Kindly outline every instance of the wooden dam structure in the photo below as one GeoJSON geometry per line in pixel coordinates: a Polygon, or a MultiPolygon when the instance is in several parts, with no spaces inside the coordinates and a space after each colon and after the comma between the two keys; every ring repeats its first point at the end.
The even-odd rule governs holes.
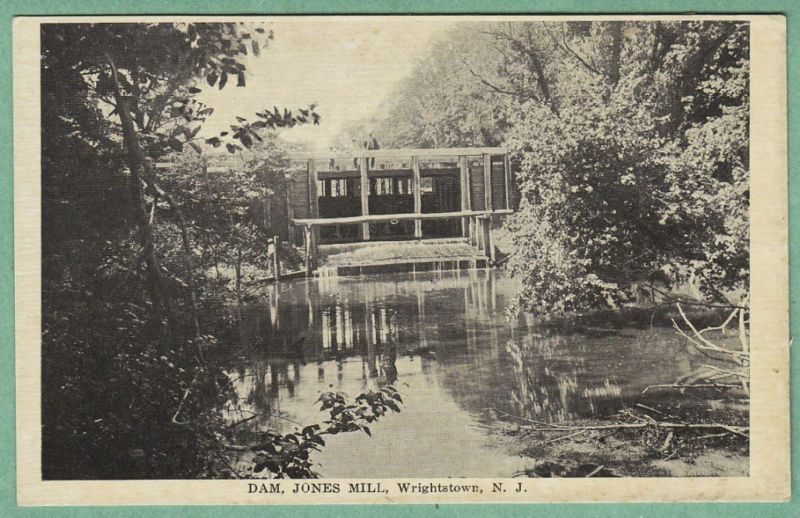
{"type": "Polygon", "coordinates": [[[512,178],[507,153],[502,147],[471,148],[365,150],[343,155],[298,154],[291,156],[292,170],[286,191],[288,228],[288,238],[305,249],[305,271],[308,276],[316,269],[321,273],[346,274],[421,271],[432,268],[455,269],[493,265],[496,260],[492,226],[495,219],[512,212],[512,178]]]}

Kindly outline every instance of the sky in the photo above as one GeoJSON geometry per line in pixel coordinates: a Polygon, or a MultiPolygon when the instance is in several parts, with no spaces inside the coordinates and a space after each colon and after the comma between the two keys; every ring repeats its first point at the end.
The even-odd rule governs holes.
{"type": "Polygon", "coordinates": [[[206,84],[197,98],[216,110],[204,126],[201,135],[209,137],[229,128],[238,115],[255,121],[254,112],[274,107],[295,109],[317,103],[317,112],[323,117],[319,126],[302,126],[281,131],[281,138],[291,142],[304,142],[315,150],[327,150],[336,136],[347,127],[374,114],[379,104],[398,82],[410,73],[417,62],[426,57],[438,37],[453,27],[454,22],[442,20],[419,20],[361,18],[337,21],[313,19],[278,21],[272,25],[275,38],[259,57],[249,55],[247,59],[247,87],[237,89],[234,79],[221,91],[206,84]]]}

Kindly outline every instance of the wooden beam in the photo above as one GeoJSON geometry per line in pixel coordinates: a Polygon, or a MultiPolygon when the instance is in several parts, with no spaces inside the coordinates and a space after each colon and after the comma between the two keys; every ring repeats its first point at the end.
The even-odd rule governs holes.
{"type": "Polygon", "coordinates": [[[462,155],[473,156],[479,156],[484,154],[499,155],[506,153],[505,149],[501,147],[477,147],[473,148],[465,147],[459,147],[455,148],[444,148],[424,149],[420,148],[398,149],[360,150],[349,153],[342,153],[330,154],[314,152],[309,153],[307,152],[290,154],[290,159],[299,161],[313,159],[322,159],[351,160],[356,157],[393,158],[406,158],[416,156],[421,158],[440,157],[457,157],[462,155]]]}
{"type": "MultiPolygon", "coordinates": [[[[367,158],[362,156],[359,161],[360,171],[361,201],[361,216],[369,216],[369,188],[368,167],[367,158]]],[[[367,241],[370,239],[369,222],[364,222],[361,229],[362,235],[362,240],[367,241]]]]}
{"type": "MultiPolygon", "coordinates": [[[[414,206],[414,211],[417,215],[421,213],[421,179],[419,163],[419,156],[413,156],[412,159],[413,186],[414,206]]],[[[422,238],[422,229],[421,220],[415,218],[414,223],[414,236],[417,240],[422,238]]]]}
{"type": "Polygon", "coordinates": [[[367,222],[381,222],[395,220],[425,220],[448,219],[457,219],[465,217],[486,217],[492,212],[500,214],[510,214],[511,210],[500,210],[496,211],[466,211],[435,213],[403,213],[345,217],[329,218],[303,218],[293,220],[293,224],[297,225],[314,226],[330,226],[348,224],[357,224],[367,222]]]}

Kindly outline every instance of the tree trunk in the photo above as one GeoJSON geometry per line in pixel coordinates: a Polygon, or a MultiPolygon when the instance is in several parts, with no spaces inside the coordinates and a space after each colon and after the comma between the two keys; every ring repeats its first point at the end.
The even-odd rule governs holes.
{"type": "Polygon", "coordinates": [[[611,22],[609,28],[611,39],[611,51],[608,75],[609,81],[612,87],[617,85],[621,76],[620,69],[620,61],[622,49],[622,26],[623,22],[611,22]]]}
{"type": "Polygon", "coordinates": [[[142,173],[147,163],[145,155],[139,144],[131,115],[131,98],[116,93],[117,108],[122,126],[124,143],[127,150],[127,160],[131,175],[129,186],[135,209],[135,215],[139,230],[139,241],[142,248],[147,271],[146,287],[153,306],[153,323],[161,328],[168,342],[171,336],[172,324],[171,312],[168,297],[164,292],[160,265],[155,253],[154,238],[152,228],[153,221],[149,218],[145,203],[142,173]]]}

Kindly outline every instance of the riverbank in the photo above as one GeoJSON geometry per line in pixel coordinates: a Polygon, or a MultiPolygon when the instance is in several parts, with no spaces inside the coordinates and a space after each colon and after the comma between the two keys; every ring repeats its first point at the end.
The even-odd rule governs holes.
{"type": "Polygon", "coordinates": [[[492,420],[492,424],[487,426],[488,433],[494,446],[516,455],[533,460],[530,467],[513,476],[544,477],[636,477],[749,476],[749,440],[746,436],[746,420],[721,412],[716,413],[720,421],[738,423],[734,425],[699,423],[654,409],[646,410],[624,409],[613,418],[605,419],[584,420],[558,425],[564,429],[554,430],[541,422],[505,416],[504,420],[492,420]],[[698,428],[683,428],[675,425],[684,423],[698,428]],[[669,418],[668,426],[663,426],[665,416],[669,418]]]}

